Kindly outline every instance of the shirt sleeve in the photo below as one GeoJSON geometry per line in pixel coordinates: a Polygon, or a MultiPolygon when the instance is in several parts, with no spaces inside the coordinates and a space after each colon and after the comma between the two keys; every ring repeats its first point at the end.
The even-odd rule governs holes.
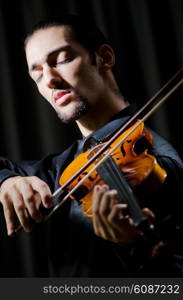
{"type": "Polygon", "coordinates": [[[10,177],[17,176],[37,176],[48,184],[52,192],[59,187],[59,178],[61,173],[70,161],[74,158],[74,154],[78,146],[77,141],[64,151],[65,152],[55,154],[51,154],[47,156],[40,160],[27,161],[23,161],[19,163],[13,161],[4,157],[0,157],[0,186],[3,181],[10,177]]]}
{"type": "Polygon", "coordinates": [[[7,179],[11,177],[18,176],[36,176],[43,180],[53,188],[54,179],[56,175],[57,157],[55,156],[50,155],[41,160],[27,161],[19,163],[17,163],[11,160],[4,157],[0,157],[0,185],[7,179]]]}

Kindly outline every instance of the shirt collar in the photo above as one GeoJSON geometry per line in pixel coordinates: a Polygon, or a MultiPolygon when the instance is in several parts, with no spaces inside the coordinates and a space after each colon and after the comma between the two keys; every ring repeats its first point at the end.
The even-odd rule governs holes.
{"type": "Polygon", "coordinates": [[[131,104],[124,109],[119,112],[106,124],[91,134],[86,137],[83,138],[80,143],[80,151],[83,152],[87,150],[92,147],[96,146],[96,145],[101,143],[105,141],[121,126],[137,111],[137,107],[136,104],[131,104]]]}

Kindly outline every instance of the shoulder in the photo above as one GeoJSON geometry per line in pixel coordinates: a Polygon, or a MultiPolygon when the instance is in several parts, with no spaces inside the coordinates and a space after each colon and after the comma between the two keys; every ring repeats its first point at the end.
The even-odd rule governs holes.
{"type": "Polygon", "coordinates": [[[175,149],[169,142],[154,131],[152,129],[148,128],[148,130],[153,136],[153,147],[152,154],[154,154],[158,160],[166,162],[164,161],[166,161],[177,166],[178,167],[183,170],[183,162],[177,151],[175,149]]]}

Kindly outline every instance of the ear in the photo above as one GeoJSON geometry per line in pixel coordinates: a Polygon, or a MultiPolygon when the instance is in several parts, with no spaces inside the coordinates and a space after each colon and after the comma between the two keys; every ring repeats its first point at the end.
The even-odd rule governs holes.
{"type": "Polygon", "coordinates": [[[115,62],[115,55],[113,50],[111,46],[107,44],[104,44],[99,48],[98,53],[99,66],[101,71],[105,71],[112,68],[114,66],[115,62]]]}

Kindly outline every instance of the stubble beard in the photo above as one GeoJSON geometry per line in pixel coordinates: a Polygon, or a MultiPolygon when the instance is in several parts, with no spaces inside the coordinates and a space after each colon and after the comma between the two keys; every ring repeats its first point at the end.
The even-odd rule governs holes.
{"type": "Polygon", "coordinates": [[[86,114],[87,114],[91,107],[91,105],[87,99],[85,98],[80,98],[76,100],[78,101],[74,103],[74,106],[71,111],[64,111],[64,108],[63,111],[57,111],[57,114],[59,118],[63,123],[67,124],[72,123],[80,118],[86,114]]]}

